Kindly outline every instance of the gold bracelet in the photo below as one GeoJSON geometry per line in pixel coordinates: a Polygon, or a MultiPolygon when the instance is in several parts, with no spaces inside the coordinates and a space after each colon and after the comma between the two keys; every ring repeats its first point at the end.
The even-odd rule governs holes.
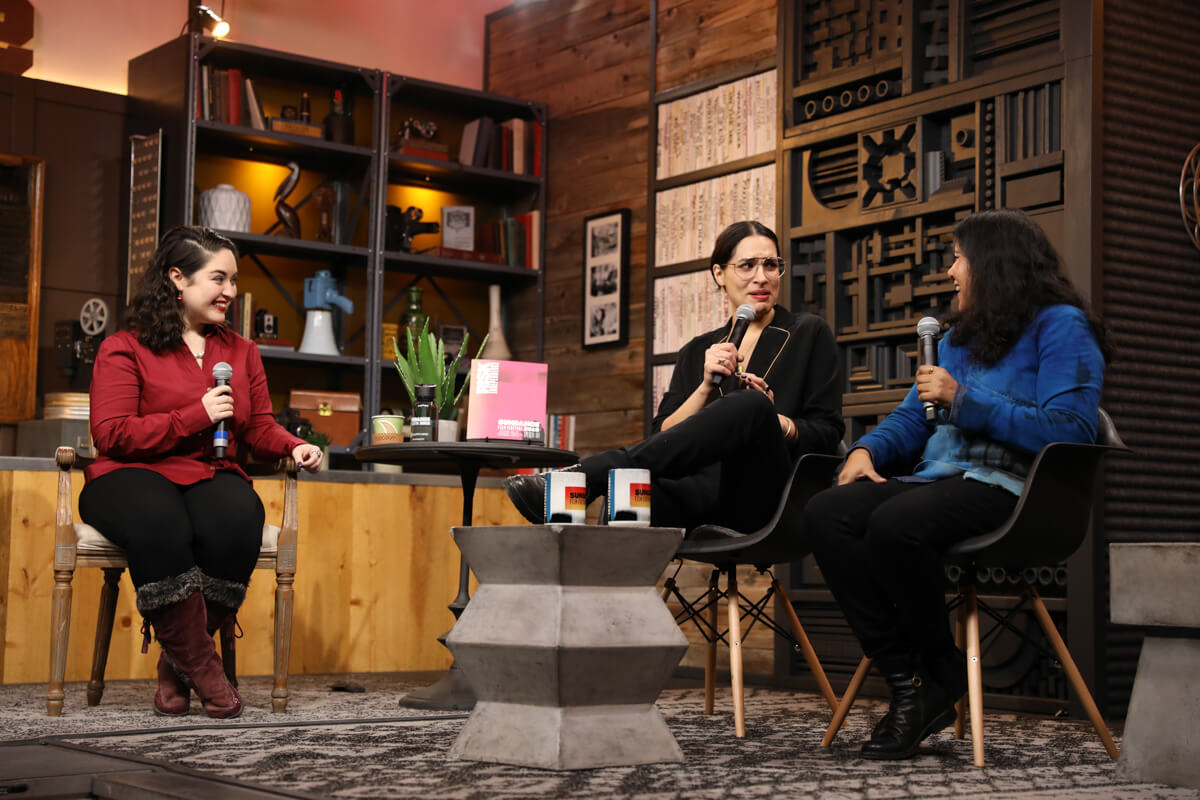
{"type": "Polygon", "coordinates": [[[794,422],[789,418],[785,417],[785,419],[789,425],[789,430],[785,434],[785,441],[791,441],[791,436],[795,433],[796,429],[794,422]]]}

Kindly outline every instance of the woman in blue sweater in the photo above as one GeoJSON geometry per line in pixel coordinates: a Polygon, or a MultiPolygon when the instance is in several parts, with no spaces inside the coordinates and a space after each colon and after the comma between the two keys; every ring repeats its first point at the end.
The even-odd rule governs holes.
{"type": "Polygon", "coordinates": [[[1102,327],[1061,271],[1057,254],[1041,229],[1023,211],[995,210],[967,216],[955,228],[955,261],[949,271],[958,293],[958,309],[943,323],[948,329],[938,346],[939,366],[920,366],[915,384],[901,404],[879,425],[853,445],[838,477],[838,486],[816,496],[805,510],[805,527],[821,571],[867,656],[879,667],[892,692],[891,707],[862,748],[864,758],[897,759],[910,757],[924,738],[954,722],[954,704],[966,691],[965,662],[950,633],[945,607],[942,554],[954,543],[997,528],[1012,512],[1035,454],[1046,444],[1057,441],[1094,442],[1098,427],[1098,411],[1107,354],[1102,327]],[[937,405],[937,422],[926,423],[923,402],[937,405]]]}

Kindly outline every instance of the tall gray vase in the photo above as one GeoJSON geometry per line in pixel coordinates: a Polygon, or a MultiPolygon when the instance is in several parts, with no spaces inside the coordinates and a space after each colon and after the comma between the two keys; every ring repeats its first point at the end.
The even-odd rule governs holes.
{"type": "Polygon", "coordinates": [[[681,761],[683,754],[654,705],[662,687],[687,649],[687,641],[654,586],[682,540],[681,528],[630,528],[570,525],[454,527],[454,539],[479,580],[479,587],[445,642],[479,701],[451,750],[451,757],[556,769],[571,769],[681,761]]]}

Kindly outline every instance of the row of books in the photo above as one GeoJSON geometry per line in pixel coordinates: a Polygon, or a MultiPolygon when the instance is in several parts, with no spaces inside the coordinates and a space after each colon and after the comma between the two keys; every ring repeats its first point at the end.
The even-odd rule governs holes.
{"type": "Polygon", "coordinates": [[[268,130],[323,139],[324,131],[323,126],[308,121],[265,116],[258,95],[254,79],[244,76],[241,70],[235,68],[219,69],[207,64],[200,67],[196,114],[198,119],[215,121],[239,126],[243,125],[258,130],[268,130]]]}
{"type": "Polygon", "coordinates": [[[777,109],[777,71],[773,70],[718,86],[707,91],[664,104],[658,108],[656,176],[659,180],[771,151],[775,148],[777,109]]]}
{"type": "Polygon", "coordinates": [[[714,285],[711,271],[707,269],[699,271],[654,279],[654,328],[652,353],[657,354],[674,353],[695,336],[719,327],[729,321],[730,311],[727,296],[714,285]]]}
{"type": "Polygon", "coordinates": [[[541,212],[535,210],[514,218],[504,218],[476,226],[474,238],[474,249],[468,250],[444,246],[433,247],[420,251],[419,255],[515,266],[535,270],[541,269],[541,248],[542,228],[540,220],[541,212]]]}
{"type": "Polygon", "coordinates": [[[546,446],[566,450],[575,450],[575,430],[576,414],[549,414],[547,419],[546,438],[546,446]]]}
{"type": "Polygon", "coordinates": [[[497,123],[491,118],[486,116],[468,122],[463,129],[458,158],[459,162],[466,166],[484,167],[535,176],[542,176],[542,147],[543,127],[540,122],[516,118],[497,123]]]}
{"type": "Polygon", "coordinates": [[[705,258],[710,255],[715,237],[728,225],[738,220],[758,220],[769,226],[774,224],[776,213],[776,174],[775,163],[656,193],[654,265],[661,266],[705,258]]]}
{"type": "Polygon", "coordinates": [[[253,293],[248,291],[240,292],[229,305],[226,312],[226,325],[232,330],[242,336],[248,338],[254,338],[256,303],[253,293]]]}

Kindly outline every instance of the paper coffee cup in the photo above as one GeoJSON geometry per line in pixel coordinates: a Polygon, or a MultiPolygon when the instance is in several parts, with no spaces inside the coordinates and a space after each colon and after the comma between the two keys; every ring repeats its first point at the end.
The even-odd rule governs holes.
{"type": "Polygon", "coordinates": [[[546,522],[552,524],[583,524],[585,520],[587,500],[586,474],[579,472],[569,472],[553,471],[545,474],[545,486],[544,517],[546,522]]]}
{"type": "Polygon", "coordinates": [[[607,502],[607,520],[609,525],[626,526],[650,526],[651,496],[650,471],[646,469],[634,468],[618,468],[609,471],[607,502]]]}
{"type": "Polygon", "coordinates": [[[402,415],[391,414],[387,415],[376,415],[371,417],[371,441],[373,445],[399,443],[404,441],[404,419],[402,415]]]}

